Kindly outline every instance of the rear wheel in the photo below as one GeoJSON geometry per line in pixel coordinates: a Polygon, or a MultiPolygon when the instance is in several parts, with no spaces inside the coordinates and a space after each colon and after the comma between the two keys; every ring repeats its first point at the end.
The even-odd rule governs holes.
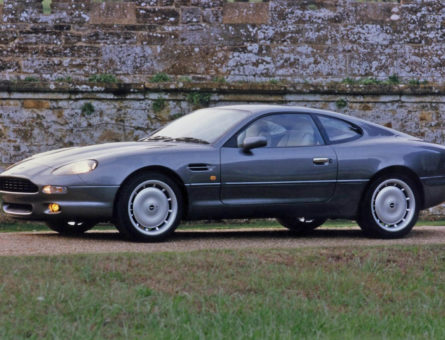
{"type": "Polygon", "coordinates": [[[387,238],[398,238],[407,235],[411,230],[417,221],[419,212],[419,196],[415,184],[408,176],[384,176],[379,178],[371,184],[365,195],[360,207],[358,222],[363,231],[369,236],[387,238]]]}
{"type": "Polygon", "coordinates": [[[163,174],[155,172],[148,172],[137,175],[129,180],[122,189],[118,198],[116,206],[116,226],[121,233],[129,239],[143,241],[159,241],[164,239],[174,232],[182,217],[182,197],[180,189],[176,182],[163,174]]]}
{"type": "Polygon", "coordinates": [[[46,222],[47,226],[51,229],[63,235],[79,235],[93,228],[98,222],[92,221],[87,221],[65,220],[56,220],[54,221],[50,221],[46,222]]]}
{"type": "Polygon", "coordinates": [[[277,221],[282,225],[292,231],[302,233],[311,231],[325,223],[327,219],[325,218],[321,218],[291,217],[286,217],[282,218],[277,218],[277,221]]]}

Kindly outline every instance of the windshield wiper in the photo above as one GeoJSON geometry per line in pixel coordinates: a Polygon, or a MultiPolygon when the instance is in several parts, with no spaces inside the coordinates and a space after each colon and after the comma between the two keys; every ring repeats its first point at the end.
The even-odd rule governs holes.
{"type": "Polygon", "coordinates": [[[143,141],[174,141],[176,140],[170,137],[164,136],[155,136],[151,137],[146,137],[140,140],[143,141]]]}
{"type": "Polygon", "coordinates": [[[154,136],[152,137],[147,137],[140,140],[141,141],[157,141],[176,142],[186,142],[204,144],[209,144],[209,142],[204,140],[192,137],[183,137],[175,138],[164,136],[154,136]]]}
{"type": "Polygon", "coordinates": [[[180,138],[175,138],[174,141],[187,142],[203,144],[209,144],[209,142],[205,140],[200,139],[192,137],[178,137],[180,138]]]}

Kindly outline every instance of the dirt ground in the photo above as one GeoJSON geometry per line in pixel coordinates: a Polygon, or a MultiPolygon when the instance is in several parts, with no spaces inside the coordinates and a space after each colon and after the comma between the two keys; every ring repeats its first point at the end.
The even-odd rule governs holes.
{"type": "Polygon", "coordinates": [[[187,251],[206,249],[236,249],[277,248],[326,247],[338,247],[384,245],[414,245],[445,244],[445,226],[430,226],[426,227],[415,227],[411,233],[406,238],[393,240],[371,239],[365,237],[358,228],[341,229],[323,228],[315,230],[313,234],[304,236],[294,236],[284,229],[272,228],[268,229],[216,230],[177,230],[170,240],[160,243],[135,243],[122,240],[119,234],[113,231],[91,231],[79,237],[65,237],[52,232],[40,232],[0,233],[0,256],[41,255],[135,252],[145,253],[156,252],[187,251]]]}

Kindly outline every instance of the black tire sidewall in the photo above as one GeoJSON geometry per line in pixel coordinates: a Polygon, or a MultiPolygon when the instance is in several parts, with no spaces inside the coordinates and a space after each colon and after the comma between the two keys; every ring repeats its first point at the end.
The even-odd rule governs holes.
{"type": "Polygon", "coordinates": [[[116,226],[120,233],[124,235],[128,239],[135,241],[155,242],[165,240],[168,236],[172,234],[180,222],[182,217],[183,201],[181,192],[177,183],[169,177],[161,173],[155,172],[145,172],[134,176],[128,181],[122,187],[116,202],[115,221],[116,226]],[[133,190],[141,183],[148,180],[157,180],[163,182],[169,186],[175,194],[178,206],[178,211],[174,221],[170,227],[160,235],[149,235],[142,233],[134,226],[128,213],[128,203],[133,190]]]}
{"type": "Polygon", "coordinates": [[[414,181],[409,177],[402,175],[386,175],[380,177],[373,181],[373,182],[367,190],[360,206],[359,216],[357,220],[358,223],[365,234],[371,237],[386,238],[400,238],[406,236],[413,228],[417,221],[419,213],[419,193],[414,181]],[[372,197],[374,192],[381,183],[389,179],[400,180],[406,183],[411,189],[414,195],[415,201],[415,211],[409,224],[404,228],[398,231],[392,232],[381,228],[374,219],[372,212],[372,197]]]}

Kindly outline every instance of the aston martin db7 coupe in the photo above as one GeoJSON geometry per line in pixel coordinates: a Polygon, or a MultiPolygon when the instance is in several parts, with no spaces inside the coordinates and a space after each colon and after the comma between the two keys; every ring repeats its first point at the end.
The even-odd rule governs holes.
{"type": "Polygon", "coordinates": [[[386,238],[401,237],[409,233],[418,218],[419,210],[431,207],[445,201],[445,148],[388,128],[338,113],[302,107],[261,105],[239,105],[202,109],[181,117],[138,142],[122,142],[61,149],[38,154],[15,164],[0,174],[0,189],[3,211],[12,218],[45,221],[50,228],[62,234],[78,234],[90,229],[99,222],[111,221],[125,237],[133,240],[152,241],[164,239],[171,234],[182,220],[241,218],[276,218],[284,226],[295,232],[309,231],[321,225],[329,218],[355,219],[367,235],[386,238]]]}

